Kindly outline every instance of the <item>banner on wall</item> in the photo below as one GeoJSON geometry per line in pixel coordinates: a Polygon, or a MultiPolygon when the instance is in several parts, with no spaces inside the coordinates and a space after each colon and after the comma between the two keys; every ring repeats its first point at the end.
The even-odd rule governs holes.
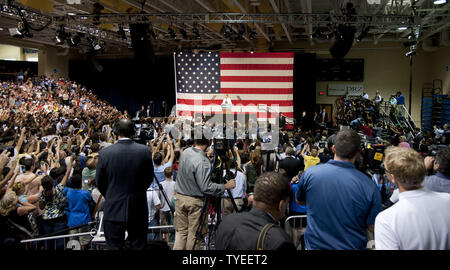
{"type": "Polygon", "coordinates": [[[344,95],[348,92],[349,97],[350,96],[360,96],[362,95],[364,90],[364,86],[361,84],[350,84],[352,85],[346,84],[328,84],[327,95],[330,96],[340,96],[344,95]]]}

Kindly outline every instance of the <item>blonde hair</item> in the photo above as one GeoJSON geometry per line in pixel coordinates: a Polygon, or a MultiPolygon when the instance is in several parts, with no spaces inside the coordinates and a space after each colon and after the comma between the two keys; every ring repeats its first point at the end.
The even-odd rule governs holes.
{"type": "Polygon", "coordinates": [[[384,162],[387,172],[395,176],[396,179],[401,185],[404,189],[409,190],[420,188],[426,174],[426,170],[423,157],[419,153],[414,150],[410,148],[400,147],[395,147],[391,146],[386,149],[385,154],[385,158],[384,162]]]}
{"type": "Polygon", "coordinates": [[[16,194],[12,191],[9,191],[5,193],[3,197],[0,201],[0,215],[5,216],[7,216],[9,213],[17,208],[18,199],[16,194]]]}
{"type": "Polygon", "coordinates": [[[24,193],[25,189],[25,187],[23,183],[21,182],[17,182],[19,183],[14,183],[13,188],[12,186],[12,190],[16,193],[14,194],[19,195],[23,193],[24,193]]]}
{"type": "Polygon", "coordinates": [[[311,156],[313,157],[317,157],[318,156],[318,152],[317,149],[313,148],[310,152],[311,156]]]}

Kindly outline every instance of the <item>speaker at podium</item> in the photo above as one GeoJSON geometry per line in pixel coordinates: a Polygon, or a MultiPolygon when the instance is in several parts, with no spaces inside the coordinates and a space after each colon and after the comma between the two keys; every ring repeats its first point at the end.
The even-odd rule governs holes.
{"type": "Polygon", "coordinates": [[[233,106],[231,98],[229,98],[228,94],[227,94],[224,99],[221,105],[223,115],[224,114],[232,114],[232,106],[233,106]]]}

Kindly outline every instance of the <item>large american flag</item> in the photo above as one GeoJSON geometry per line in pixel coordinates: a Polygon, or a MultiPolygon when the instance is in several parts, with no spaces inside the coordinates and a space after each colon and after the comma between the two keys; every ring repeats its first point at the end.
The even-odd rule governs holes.
{"type": "Polygon", "coordinates": [[[278,116],[278,111],[282,113],[289,118],[293,118],[293,75],[294,53],[248,53],[244,52],[236,53],[217,52],[203,53],[187,53],[181,52],[175,54],[176,92],[177,115],[192,117],[194,113],[222,113],[221,103],[227,93],[231,99],[233,104],[232,111],[236,114],[252,114],[256,113],[259,120],[278,116]]]}

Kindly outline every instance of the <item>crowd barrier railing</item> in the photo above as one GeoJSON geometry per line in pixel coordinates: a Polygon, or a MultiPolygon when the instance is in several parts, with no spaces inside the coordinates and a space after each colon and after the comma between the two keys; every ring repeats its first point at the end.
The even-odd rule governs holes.
{"type": "Polygon", "coordinates": [[[305,232],[306,228],[306,225],[307,215],[296,215],[292,216],[289,216],[285,221],[284,226],[285,230],[292,239],[292,240],[294,244],[297,248],[299,250],[304,249],[304,243],[302,243],[303,236],[305,232]],[[292,226],[291,223],[295,225],[299,224],[297,225],[299,226],[292,226]]]}

